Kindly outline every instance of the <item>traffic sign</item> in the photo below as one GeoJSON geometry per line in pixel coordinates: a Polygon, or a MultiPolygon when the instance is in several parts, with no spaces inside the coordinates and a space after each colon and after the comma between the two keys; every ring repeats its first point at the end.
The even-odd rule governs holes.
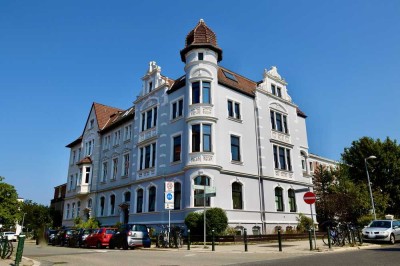
{"type": "Polygon", "coordinates": [[[165,184],[165,192],[174,192],[174,182],[166,181],[165,184]]]}
{"type": "Polygon", "coordinates": [[[305,203],[310,204],[310,205],[315,203],[316,199],[316,195],[312,192],[306,192],[303,197],[303,198],[305,202],[305,203]]]}
{"type": "Polygon", "coordinates": [[[165,203],[165,209],[174,209],[174,203],[165,203]]]}
{"type": "Polygon", "coordinates": [[[172,192],[166,192],[165,195],[165,203],[173,203],[174,201],[174,193],[172,192]]]}
{"type": "MultiPolygon", "coordinates": [[[[206,192],[205,197],[215,197],[216,195],[215,191],[214,193],[207,193],[206,192]]],[[[204,194],[197,194],[195,195],[194,196],[195,199],[201,198],[204,198],[204,194]]]]}

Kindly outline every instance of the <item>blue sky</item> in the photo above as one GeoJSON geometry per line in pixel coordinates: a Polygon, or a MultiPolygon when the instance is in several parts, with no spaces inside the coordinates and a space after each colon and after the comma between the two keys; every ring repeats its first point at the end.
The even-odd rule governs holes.
{"type": "Polygon", "coordinates": [[[264,69],[275,65],[289,84],[288,89],[293,100],[308,116],[307,121],[309,148],[312,153],[338,160],[343,149],[362,136],[400,139],[400,109],[398,103],[400,95],[400,1],[228,1],[111,1],[94,0],[80,1],[27,1],[1,0],[0,6],[0,176],[6,177],[5,181],[14,185],[21,197],[48,205],[53,195],[53,187],[66,182],[69,152],[65,145],[76,139],[81,133],[92,103],[97,102],[124,109],[130,107],[138,94],[149,61],[156,61],[162,68],[162,74],[175,79],[184,73],[179,51],[183,48],[186,35],[202,17],[215,32],[224,57],[221,65],[256,81],[261,80],[264,69]]]}

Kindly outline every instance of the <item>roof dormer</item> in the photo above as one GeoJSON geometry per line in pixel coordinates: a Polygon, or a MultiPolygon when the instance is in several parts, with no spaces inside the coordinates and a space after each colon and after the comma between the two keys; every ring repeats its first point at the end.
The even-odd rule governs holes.
{"type": "Polygon", "coordinates": [[[165,78],[161,76],[161,67],[157,65],[155,61],[150,61],[148,70],[146,73],[142,78],[143,83],[142,88],[142,95],[145,95],[152,92],[152,91],[165,84],[166,82],[165,78]]]}
{"type": "Polygon", "coordinates": [[[270,70],[265,69],[264,71],[263,80],[258,86],[258,88],[264,91],[266,91],[277,97],[290,102],[292,101],[291,98],[288,93],[287,88],[287,84],[286,82],[281,76],[278,72],[278,70],[276,66],[272,66],[270,70]]]}

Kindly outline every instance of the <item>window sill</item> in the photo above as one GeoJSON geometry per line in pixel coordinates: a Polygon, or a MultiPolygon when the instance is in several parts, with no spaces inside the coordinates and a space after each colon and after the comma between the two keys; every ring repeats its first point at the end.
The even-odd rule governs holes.
{"type": "Polygon", "coordinates": [[[182,163],[182,161],[181,160],[177,161],[171,162],[171,165],[177,165],[182,163]]]}
{"type": "Polygon", "coordinates": [[[171,119],[171,121],[169,122],[174,123],[182,119],[183,117],[184,116],[181,116],[171,119]]]}
{"type": "Polygon", "coordinates": [[[125,175],[121,176],[121,179],[125,179],[128,178],[128,175],[125,175]]]}
{"type": "Polygon", "coordinates": [[[128,143],[131,142],[131,139],[126,139],[128,140],[124,140],[124,143],[128,143]]]}
{"type": "Polygon", "coordinates": [[[291,135],[289,133],[285,133],[285,132],[274,129],[271,129],[272,132],[276,132],[277,133],[282,134],[289,137],[291,135]]]}
{"type": "Polygon", "coordinates": [[[230,120],[234,122],[241,123],[243,123],[243,120],[242,119],[238,119],[233,117],[228,116],[228,118],[227,116],[228,120],[230,120]]]}
{"type": "Polygon", "coordinates": [[[233,160],[232,159],[231,164],[239,165],[243,166],[245,164],[241,161],[237,161],[233,160]]]}
{"type": "Polygon", "coordinates": [[[293,174],[293,171],[291,170],[282,169],[278,168],[275,168],[275,170],[289,173],[293,174]]]}
{"type": "Polygon", "coordinates": [[[119,144],[115,144],[114,143],[113,148],[115,148],[119,147],[119,144]]]}
{"type": "Polygon", "coordinates": [[[116,178],[112,178],[114,179],[110,179],[110,182],[115,182],[116,180],[116,178]]]}

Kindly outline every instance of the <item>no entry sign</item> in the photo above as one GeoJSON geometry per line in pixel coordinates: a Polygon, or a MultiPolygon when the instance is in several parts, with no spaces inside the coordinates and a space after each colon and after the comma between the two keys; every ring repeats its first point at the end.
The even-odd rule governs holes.
{"type": "Polygon", "coordinates": [[[303,197],[303,198],[305,202],[305,203],[310,204],[314,204],[316,200],[316,195],[312,192],[306,192],[303,197]]]}

